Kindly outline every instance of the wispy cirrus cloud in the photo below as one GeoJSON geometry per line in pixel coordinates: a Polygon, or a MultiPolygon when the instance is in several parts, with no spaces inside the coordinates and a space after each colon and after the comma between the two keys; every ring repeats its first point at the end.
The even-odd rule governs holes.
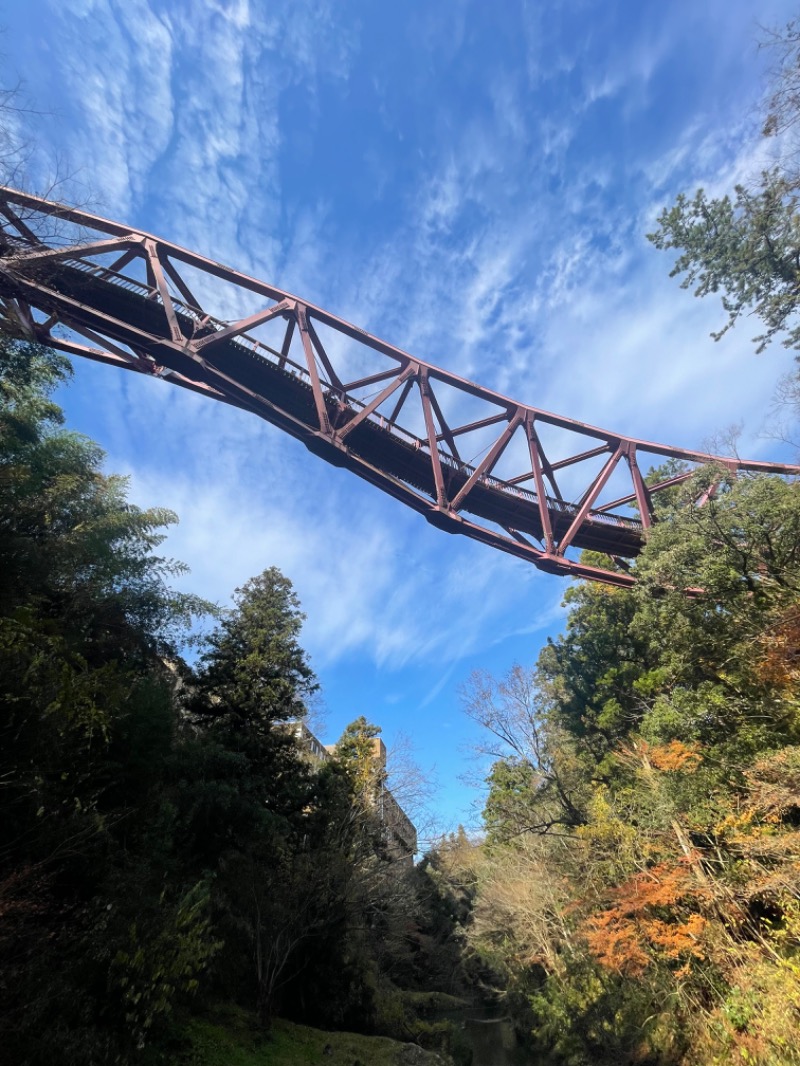
{"type": "MultiPolygon", "coordinates": [[[[715,0],[689,9],[624,3],[599,7],[586,1],[510,5],[502,17],[472,0],[404,7],[300,0],[263,4],[250,0],[76,0],[31,0],[12,13],[21,64],[48,96],[54,118],[42,124],[102,210],[289,289],[423,357],[521,400],[619,431],[693,446],[717,426],[745,416],[753,455],[766,446],[753,437],[783,354],[775,352],[769,369],[753,358],[746,323],[716,347],[707,335],[719,322],[718,307],[694,300],[667,277],[670,261],[644,240],[662,204],[699,183],[717,191],[759,168],[772,149],[754,146],[753,105],[761,92],[754,63],[752,14],[746,0],[715,0]]],[[[137,501],[172,505],[182,515],[167,547],[192,565],[191,586],[218,600],[265,565],[279,564],[295,582],[308,614],[306,641],[325,670],[359,678],[380,670],[390,675],[394,704],[383,703],[389,721],[419,712],[421,721],[441,720],[466,657],[493,664],[533,652],[536,638],[561,622],[561,583],[467,540],[445,537],[367,485],[327,466],[259,420],[153,382],[129,379],[107,368],[84,367],[67,403],[110,451],[110,467],[129,471],[137,501]]],[[[791,0],[763,0],[761,19],[779,24],[791,0]]],[[[247,302],[221,291],[220,313],[237,317],[247,302]]]]}

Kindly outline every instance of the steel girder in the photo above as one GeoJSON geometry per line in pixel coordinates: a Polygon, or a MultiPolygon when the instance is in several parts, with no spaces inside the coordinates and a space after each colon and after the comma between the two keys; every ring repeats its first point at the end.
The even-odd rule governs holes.
{"type": "Polygon", "coordinates": [[[688,468],[655,484],[645,483],[641,462],[716,463],[726,470],[797,474],[800,468],[717,456],[658,444],[600,429],[511,399],[426,362],[293,295],[154,236],[68,206],[0,186],[0,323],[5,331],[83,357],[159,378],[258,415],[304,442],[310,450],[336,465],[345,467],[425,516],[436,528],[462,534],[529,561],[545,571],[629,587],[636,580],[625,561],[636,557],[655,518],[654,498],[692,475],[688,468]],[[214,284],[226,286],[227,296],[255,300],[254,312],[228,320],[205,310],[214,284]],[[610,555],[620,569],[588,565],[573,556],[583,547],[610,555]],[[479,453],[467,462],[462,456],[465,441],[479,453]]]}

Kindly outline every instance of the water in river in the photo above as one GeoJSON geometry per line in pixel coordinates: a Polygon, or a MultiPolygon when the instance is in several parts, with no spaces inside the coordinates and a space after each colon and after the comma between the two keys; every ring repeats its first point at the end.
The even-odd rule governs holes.
{"type": "Polygon", "coordinates": [[[472,1066],[532,1066],[530,1059],[518,1045],[513,1027],[507,1019],[499,1018],[489,1019],[468,1017],[464,1022],[466,1035],[472,1048],[473,1056],[472,1066]]]}
{"type": "Polygon", "coordinates": [[[456,1011],[447,1011],[446,1015],[461,1031],[464,1041],[472,1050],[472,1066],[534,1066],[528,1053],[519,1046],[513,1026],[508,1018],[502,1016],[496,1008],[476,1006],[469,1006],[456,1011]]]}

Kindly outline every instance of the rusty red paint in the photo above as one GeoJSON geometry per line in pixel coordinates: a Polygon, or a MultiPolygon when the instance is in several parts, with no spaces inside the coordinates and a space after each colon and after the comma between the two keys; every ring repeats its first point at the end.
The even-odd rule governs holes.
{"type": "Polygon", "coordinates": [[[626,587],[636,580],[626,561],[635,557],[654,518],[653,497],[690,476],[684,472],[657,485],[645,484],[637,458],[643,453],[692,463],[717,462],[728,469],[798,475],[800,467],[714,456],[616,434],[518,402],[416,358],[294,295],[153,236],[71,207],[0,187],[0,318],[8,330],[77,355],[121,368],[145,373],[256,414],[304,442],[315,453],[351,471],[423,515],[438,528],[462,534],[533,563],[545,571],[626,587]],[[182,264],[261,297],[265,306],[237,322],[221,322],[205,311],[181,273],[182,264]],[[319,336],[318,324],[359,346],[375,364],[350,383],[319,336]],[[479,400],[486,413],[459,426],[445,419],[440,389],[479,400]],[[598,473],[589,473],[577,503],[565,501],[554,474],[561,470],[581,471],[602,455],[608,456],[598,473]],[[463,461],[455,440],[505,422],[475,465],[463,461]],[[536,424],[574,433],[583,444],[568,455],[548,456],[536,424]],[[514,474],[500,479],[494,471],[518,431],[524,435],[524,459],[514,474]],[[619,561],[620,570],[587,566],[566,553],[589,547],[619,561]],[[278,351],[248,332],[278,318],[287,322],[278,351]],[[418,396],[424,435],[405,430],[397,421],[413,394],[418,396]],[[612,475],[627,471],[627,491],[611,502],[598,502],[612,475]],[[59,218],[81,228],[79,244],[53,236],[59,218]],[[138,259],[144,263],[147,285],[121,273],[138,259]],[[355,390],[380,384],[373,398],[358,398],[355,390]],[[110,266],[97,262],[97,257],[121,250],[110,266]],[[91,342],[89,346],[63,333],[63,327],[91,342]],[[293,359],[293,337],[298,333],[301,352],[293,359]]]}

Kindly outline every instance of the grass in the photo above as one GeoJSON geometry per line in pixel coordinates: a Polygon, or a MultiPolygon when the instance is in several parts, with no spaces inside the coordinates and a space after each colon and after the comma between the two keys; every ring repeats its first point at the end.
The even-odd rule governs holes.
{"type": "Polygon", "coordinates": [[[401,1066],[412,1061],[416,1065],[443,1063],[442,1058],[388,1038],[319,1030],[277,1019],[268,1033],[258,1031],[250,1014],[236,1008],[220,1008],[212,1017],[191,1019],[181,1031],[179,1048],[170,1060],[176,1066],[313,1066],[401,1066]]]}

